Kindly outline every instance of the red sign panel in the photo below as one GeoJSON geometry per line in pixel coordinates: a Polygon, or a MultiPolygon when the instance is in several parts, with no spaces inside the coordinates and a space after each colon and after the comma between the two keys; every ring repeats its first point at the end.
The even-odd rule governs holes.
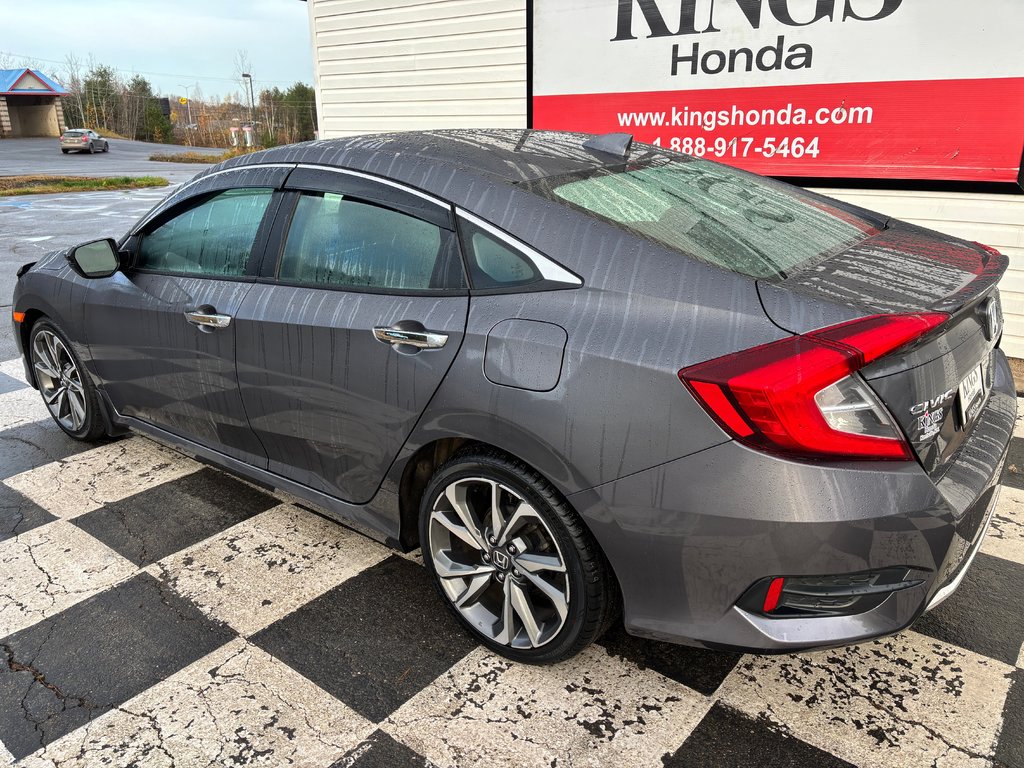
{"type": "Polygon", "coordinates": [[[969,15],[958,0],[932,0],[928,3],[894,0],[689,0],[564,0],[564,5],[536,3],[533,15],[532,125],[536,128],[631,133],[639,140],[776,176],[955,180],[1017,182],[1024,150],[1024,56],[1014,30],[1024,27],[1024,7],[1015,0],[976,0],[969,15]]]}

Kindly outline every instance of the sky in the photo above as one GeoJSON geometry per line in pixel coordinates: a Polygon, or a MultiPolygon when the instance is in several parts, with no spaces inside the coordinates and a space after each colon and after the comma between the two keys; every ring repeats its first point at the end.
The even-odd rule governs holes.
{"type": "Polygon", "coordinates": [[[78,56],[84,71],[91,60],[112,67],[125,75],[142,74],[162,95],[179,96],[199,85],[204,96],[227,96],[233,93],[241,100],[242,88],[237,78],[236,56],[241,51],[248,55],[255,93],[274,86],[284,89],[298,80],[312,85],[312,56],[306,3],[299,0],[78,0],[35,0],[28,2],[3,0],[0,15],[0,62],[13,67],[34,64],[47,75],[60,75],[67,54],[78,56]]]}

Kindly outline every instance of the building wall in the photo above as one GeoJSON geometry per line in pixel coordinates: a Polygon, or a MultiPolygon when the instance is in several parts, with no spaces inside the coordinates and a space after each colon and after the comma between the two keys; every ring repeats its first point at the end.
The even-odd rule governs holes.
{"type": "Polygon", "coordinates": [[[7,102],[7,96],[0,96],[0,137],[7,137],[11,136],[13,132],[13,128],[7,102]]]}
{"type": "Polygon", "coordinates": [[[9,100],[9,109],[13,118],[17,120],[19,126],[16,130],[14,135],[27,137],[38,136],[57,137],[60,133],[55,106],[51,103],[42,105],[24,106],[18,106],[16,97],[9,100]]]}
{"type": "Polygon", "coordinates": [[[30,97],[9,96],[0,98],[4,100],[4,105],[0,105],[0,135],[8,137],[56,137],[60,135],[62,117],[58,115],[59,103],[55,98],[45,99],[30,97]],[[46,102],[41,104],[35,102],[46,102]]]}
{"type": "MultiPolygon", "coordinates": [[[[308,0],[321,137],[328,138],[359,133],[451,127],[521,127],[526,125],[526,0],[308,0]]],[[[1001,285],[1006,322],[1004,346],[1012,357],[1024,358],[1024,195],[828,189],[822,192],[904,220],[999,248],[1011,258],[1010,270],[1001,285]]]]}
{"type": "Polygon", "coordinates": [[[21,131],[22,130],[20,116],[20,111],[15,104],[16,99],[8,99],[8,112],[10,127],[10,137],[19,137],[23,135],[21,131]]]}
{"type": "Polygon", "coordinates": [[[423,0],[316,0],[308,3],[314,52],[321,137],[334,137],[359,133],[446,127],[526,127],[526,53],[525,0],[438,0],[424,4],[423,0]]]}

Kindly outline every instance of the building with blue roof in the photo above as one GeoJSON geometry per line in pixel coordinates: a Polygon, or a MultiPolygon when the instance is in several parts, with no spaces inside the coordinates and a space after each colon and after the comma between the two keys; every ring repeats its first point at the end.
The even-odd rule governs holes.
{"type": "Polygon", "coordinates": [[[69,94],[61,85],[38,70],[26,68],[13,69],[0,69],[0,138],[35,136],[59,136],[66,128],[60,98],[69,94]]]}

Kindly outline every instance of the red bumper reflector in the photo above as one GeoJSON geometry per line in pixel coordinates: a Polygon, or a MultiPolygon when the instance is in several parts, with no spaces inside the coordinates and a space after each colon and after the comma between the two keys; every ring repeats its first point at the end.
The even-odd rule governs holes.
{"type": "Polygon", "coordinates": [[[783,577],[777,577],[772,580],[766,595],[763,607],[764,612],[773,612],[778,606],[785,581],[783,577]]]}
{"type": "Polygon", "coordinates": [[[21,312],[13,311],[12,313],[13,321],[16,323],[22,323],[25,318],[25,313],[21,312]]]}

